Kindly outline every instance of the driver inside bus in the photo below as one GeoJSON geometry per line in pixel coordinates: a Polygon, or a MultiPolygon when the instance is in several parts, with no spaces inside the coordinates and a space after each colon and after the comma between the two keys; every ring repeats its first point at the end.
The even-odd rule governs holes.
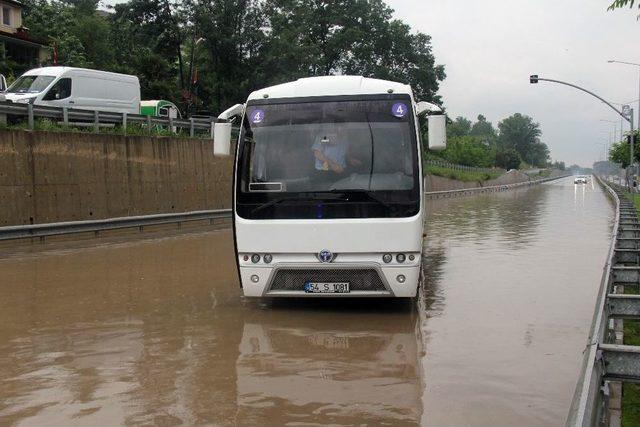
{"type": "Polygon", "coordinates": [[[361,161],[351,156],[349,152],[350,144],[346,138],[344,129],[338,128],[336,132],[327,132],[319,134],[311,148],[314,153],[315,159],[315,169],[318,171],[330,171],[339,174],[343,174],[347,164],[354,166],[359,166],[361,161]]]}

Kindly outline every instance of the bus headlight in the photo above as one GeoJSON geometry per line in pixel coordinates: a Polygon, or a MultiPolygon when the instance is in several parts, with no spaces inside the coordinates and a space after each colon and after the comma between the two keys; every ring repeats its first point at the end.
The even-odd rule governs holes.
{"type": "Polygon", "coordinates": [[[268,264],[271,263],[272,259],[272,255],[270,254],[265,254],[263,258],[264,262],[268,264]]]}
{"type": "Polygon", "coordinates": [[[259,262],[260,260],[260,256],[257,254],[253,254],[251,257],[251,261],[255,264],[259,262]]]}
{"type": "Polygon", "coordinates": [[[392,261],[392,255],[390,254],[384,254],[383,257],[383,261],[384,263],[388,263],[392,261]]]}
{"type": "Polygon", "coordinates": [[[406,279],[405,275],[399,274],[396,278],[399,283],[404,283],[406,279]]]}
{"type": "Polygon", "coordinates": [[[259,280],[259,276],[254,274],[250,278],[252,282],[257,283],[259,280]]]}
{"type": "Polygon", "coordinates": [[[405,254],[399,253],[401,254],[397,254],[396,259],[398,263],[402,263],[404,262],[406,258],[405,254]]]}

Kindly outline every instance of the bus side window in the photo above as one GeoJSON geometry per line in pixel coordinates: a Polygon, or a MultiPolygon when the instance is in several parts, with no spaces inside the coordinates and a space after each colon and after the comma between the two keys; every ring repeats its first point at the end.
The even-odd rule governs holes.
{"type": "Polygon", "coordinates": [[[72,83],[71,78],[62,78],[51,87],[51,88],[43,98],[43,99],[48,101],[53,100],[61,100],[67,98],[71,95],[71,91],[72,83]]]}

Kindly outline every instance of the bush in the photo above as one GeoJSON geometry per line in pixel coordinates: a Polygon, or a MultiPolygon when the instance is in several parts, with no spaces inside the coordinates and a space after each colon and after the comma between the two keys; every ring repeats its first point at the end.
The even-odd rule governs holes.
{"type": "Polygon", "coordinates": [[[502,150],[496,153],[496,166],[500,167],[507,170],[514,169],[518,169],[522,161],[518,152],[514,149],[505,149],[507,150],[502,150]]]}
{"type": "Polygon", "coordinates": [[[470,136],[454,136],[449,139],[447,143],[447,147],[442,153],[442,157],[451,163],[476,167],[491,167],[494,163],[494,152],[490,147],[482,143],[478,138],[470,136]]]}

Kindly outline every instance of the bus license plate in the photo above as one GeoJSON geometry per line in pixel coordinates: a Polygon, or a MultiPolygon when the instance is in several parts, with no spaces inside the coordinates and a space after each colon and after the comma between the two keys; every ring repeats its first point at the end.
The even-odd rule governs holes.
{"type": "Polygon", "coordinates": [[[349,282],[305,282],[304,289],[306,293],[349,293],[349,282]]]}

